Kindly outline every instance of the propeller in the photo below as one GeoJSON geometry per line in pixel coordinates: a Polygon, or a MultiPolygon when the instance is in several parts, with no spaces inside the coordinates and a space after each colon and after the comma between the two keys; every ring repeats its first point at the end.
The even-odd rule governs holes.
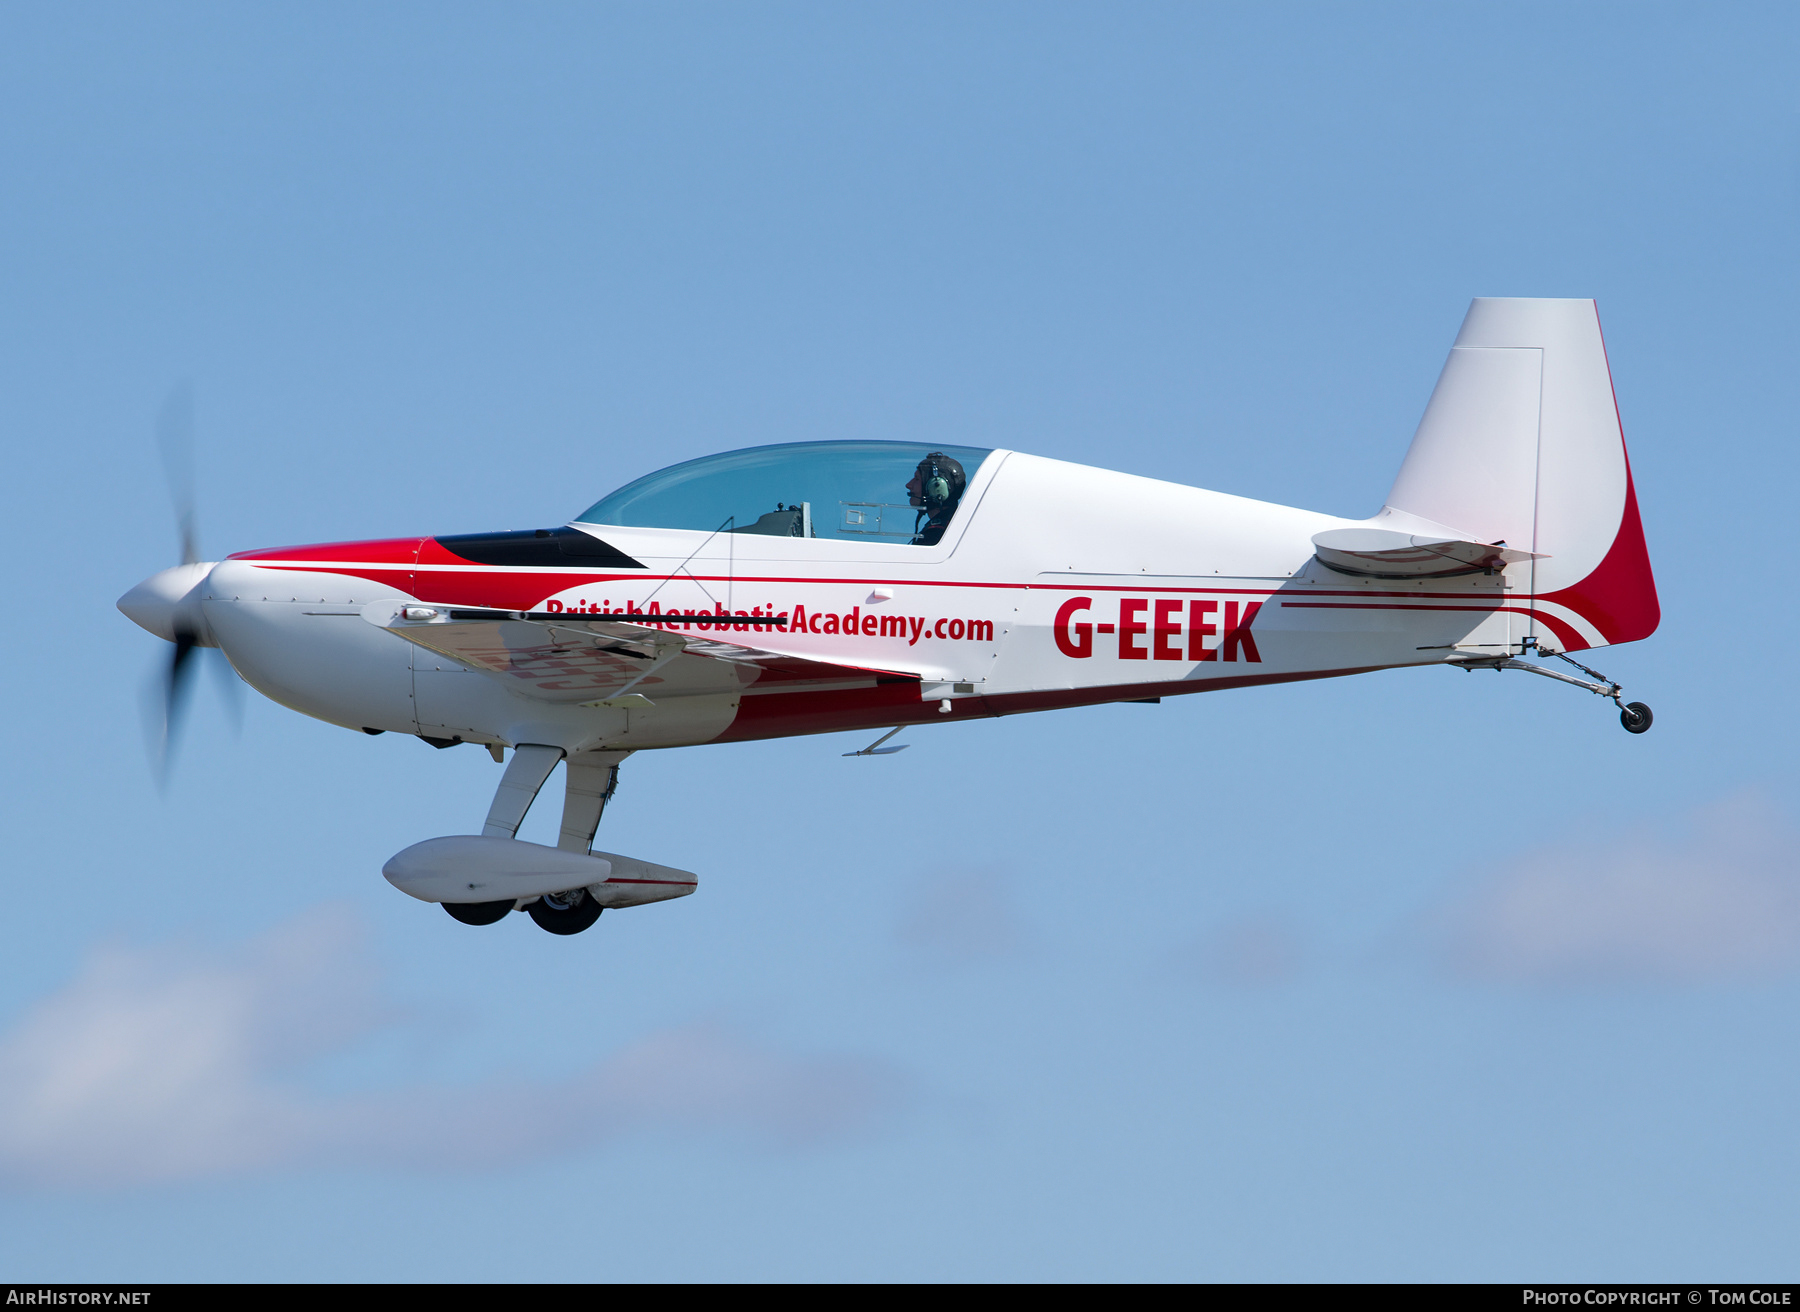
{"type": "Polygon", "coordinates": [[[241,727],[242,693],[238,680],[207,630],[196,606],[184,602],[184,595],[203,580],[205,571],[193,568],[201,564],[197,527],[194,467],[194,392],[190,383],[183,381],[172,390],[157,419],[156,434],[175,514],[180,553],[179,569],[171,572],[170,590],[179,590],[168,609],[165,635],[174,647],[147,718],[153,761],[160,783],[166,786],[173,747],[186,709],[193,676],[199,654],[212,651],[214,664],[235,727],[241,727]]]}

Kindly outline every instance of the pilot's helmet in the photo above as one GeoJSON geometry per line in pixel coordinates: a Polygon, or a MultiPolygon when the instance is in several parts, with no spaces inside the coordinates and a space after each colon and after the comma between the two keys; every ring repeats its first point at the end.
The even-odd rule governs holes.
{"type": "Polygon", "coordinates": [[[930,518],[935,519],[955,508],[966,486],[966,474],[960,462],[942,452],[934,452],[928,454],[919,464],[917,471],[923,506],[930,518]]]}

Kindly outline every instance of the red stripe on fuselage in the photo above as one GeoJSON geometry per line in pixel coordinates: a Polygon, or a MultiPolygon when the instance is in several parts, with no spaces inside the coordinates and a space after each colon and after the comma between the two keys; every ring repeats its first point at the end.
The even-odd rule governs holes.
{"type": "MultiPolygon", "coordinates": [[[[422,600],[505,609],[527,609],[560,592],[616,582],[648,594],[674,577],[634,572],[555,571],[485,567],[453,553],[432,537],[408,537],[306,545],[241,552],[229,557],[280,570],[336,573],[369,580],[422,600]]],[[[1660,614],[1627,456],[1626,502],[1618,534],[1602,564],[1580,583],[1542,598],[1574,610],[1595,626],[1609,643],[1646,638],[1658,625],[1660,614]]],[[[748,585],[919,586],[960,589],[1276,597],[1283,588],[1159,586],[1147,579],[1112,584],[1087,581],[1015,583],[907,578],[694,575],[698,581],[748,585]]],[[[1433,603],[1377,604],[1380,599],[1419,598],[1419,592],[1306,589],[1299,598],[1357,597],[1356,609],[1461,609],[1518,612],[1534,598],[1515,594],[1506,599],[1511,605],[1459,606],[1443,604],[1456,601],[1485,602],[1496,599],[1477,593],[1432,593],[1433,603]]],[[[1536,610],[1535,615],[1554,632],[1567,651],[1591,645],[1567,623],[1536,610]]],[[[1293,600],[1283,606],[1315,606],[1320,602],[1293,600]]]]}
{"type": "MultiPolygon", "coordinates": [[[[478,568],[458,558],[451,563],[421,562],[415,569],[422,580],[429,576],[431,586],[468,594],[470,589],[496,588],[511,592],[521,580],[544,589],[528,597],[531,603],[573,587],[615,582],[637,585],[644,593],[678,578],[727,584],[887,586],[1050,591],[1060,592],[1180,594],[1273,597],[1284,591],[1281,587],[1235,588],[1211,586],[1175,587],[1144,582],[1128,585],[1100,585],[981,582],[912,578],[724,575],[661,575],[632,572],[547,571],[490,567],[478,568]]],[[[324,553],[302,556],[291,550],[240,554],[230,558],[252,560],[266,568],[329,572],[386,581],[394,572],[378,567],[382,562],[347,555],[335,558],[324,553]]],[[[1294,595],[1310,597],[1409,598],[1426,595],[1447,600],[1491,601],[1493,594],[1308,588],[1294,595]]],[[[480,604],[472,596],[436,593],[425,599],[457,604],[480,604]]],[[[1530,600],[1515,593],[1509,600],[1530,600]]]]}

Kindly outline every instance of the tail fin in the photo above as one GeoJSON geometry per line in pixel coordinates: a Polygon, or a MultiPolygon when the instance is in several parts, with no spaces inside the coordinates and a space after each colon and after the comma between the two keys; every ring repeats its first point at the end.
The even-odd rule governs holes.
{"type": "Polygon", "coordinates": [[[1564,651],[1649,637],[1659,623],[1660,610],[1643,534],[1595,304],[1590,300],[1479,298],[1473,301],[1385,506],[1371,525],[1497,543],[1539,557],[1514,569],[1529,573],[1533,634],[1564,651]]]}

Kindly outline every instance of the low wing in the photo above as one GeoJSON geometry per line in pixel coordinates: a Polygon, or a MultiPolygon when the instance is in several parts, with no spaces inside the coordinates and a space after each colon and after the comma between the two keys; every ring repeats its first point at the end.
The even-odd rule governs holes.
{"type": "Polygon", "coordinates": [[[1366,577],[1398,579],[1445,577],[1486,571],[1519,561],[1545,558],[1540,555],[1507,547],[1504,542],[1490,544],[1456,538],[1427,536],[1377,528],[1348,528],[1323,531],[1311,538],[1320,562],[1342,573],[1366,577]]]}
{"type": "MultiPolygon", "coordinates": [[[[362,611],[366,621],[483,673],[506,679],[512,691],[561,703],[640,705],[658,696],[726,692],[772,692],[819,687],[846,688],[920,677],[917,672],[854,666],[783,653],[731,640],[712,630],[679,633],[632,619],[435,605],[392,599],[373,602],[362,611]]],[[[730,633],[737,626],[780,629],[772,622],[730,617],[719,620],[719,628],[730,633]]]]}

